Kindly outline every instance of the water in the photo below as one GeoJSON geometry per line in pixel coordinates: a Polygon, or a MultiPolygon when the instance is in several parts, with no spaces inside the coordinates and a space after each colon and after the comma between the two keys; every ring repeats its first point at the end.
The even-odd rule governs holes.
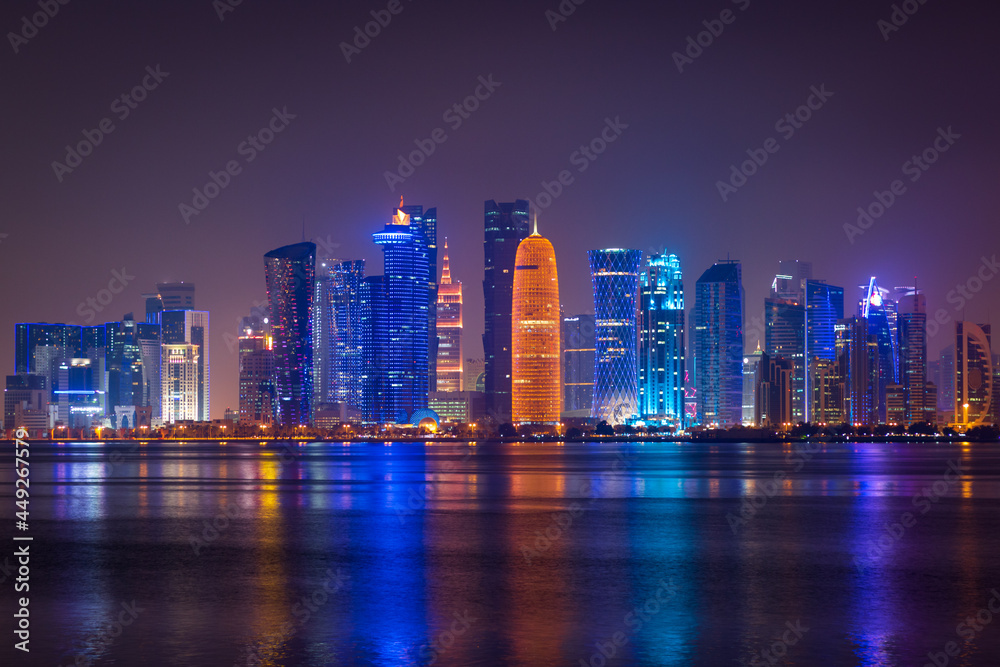
{"type": "MultiPolygon", "coordinates": [[[[179,443],[31,444],[31,654],[13,651],[11,575],[3,585],[4,655],[29,659],[15,664],[64,665],[527,665],[913,665],[936,664],[996,666],[1000,660],[1000,619],[985,610],[971,627],[958,624],[989,607],[993,588],[1000,588],[1000,445],[815,444],[812,452],[778,444],[499,444],[179,443]]],[[[4,524],[14,522],[11,457],[0,468],[4,524]]]]}

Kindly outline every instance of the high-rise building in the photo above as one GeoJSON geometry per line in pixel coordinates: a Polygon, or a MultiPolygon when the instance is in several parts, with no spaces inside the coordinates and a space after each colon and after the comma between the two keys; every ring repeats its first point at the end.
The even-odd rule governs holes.
{"type": "Polygon", "coordinates": [[[383,348],[384,365],[376,369],[385,376],[384,384],[385,390],[378,412],[398,423],[408,422],[411,415],[417,410],[426,408],[429,391],[431,349],[429,315],[430,311],[428,269],[429,254],[424,222],[413,220],[402,208],[398,208],[382,231],[373,234],[373,241],[382,247],[384,259],[384,307],[381,318],[374,323],[383,333],[386,343],[383,348]]]}
{"type": "Polygon", "coordinates": [[[779,270],[772,283],[771,290],[771,297],[793,301],[801,304],[805,299],[806,281],[813,279],[813,270],[812,263],[798,260],[780,260],[779,265],[779,270]]]}
{"type": "MultiPolygon", "coordinates": [[[[164,310],[161,314],[160,336],[163,345],[189,344],[197,347],[195,358],[197,366],[197,378],[195,387],[196,415],[193,419],[201,421],[211,421],[210,402],[211,373],[210,356],[210,319],[208,311],[182,310],[164,310]]],[[[161,407],[164,421],[166,422],[165,409],[161,407]]],[[[156,325],[144,324],[141,327],[153,327],[156,325]]],[[[111,348],[110,333],[108,347],[111,348]]],[[[165,361],[162,368],[166,368],[165,361]]],[[[187,404],[186,397],[183,404],[187,404]]]]}
{"type": "MultiPolygon", "coordinates": [[[[193,283],[175,282],[177,283],[158,283],[156,286],[162,311],[173,310],[195,310],[195,287],[193,283]]],[[[152,305],[147,299],[147,306],[152,305]]],[[[147,314],[150,312],[147,307],[147,314]]]]}
{"type": "Polygon", "coordinates": [[[924,406],[927,390],[927,353],[926,338],[927,320],[925,295],[914,288],[906,290],[905,294],[898,299],[899,373],[899,383],[902,387],[904,408],[903,419],[899,422],[907,427],[927,420],[926,409],[936,406],[924,406]]]}
{"type": "Polygon", "coordinates": [[[362,417],[364,422],[374,424],[388,423],[395,420],[395,415],[390,413],[388,377],[386,370],[388,362],[388,338],[385,326],[387,319],[385,281],[384,276],[372,276],[364,279],[361,284],[360,295],[360,318],[362,334],[362,362],[360,372],[362,395],[362,417]]]}
{"type": "Polygon", "coordinates": [[[867,320],[870,332],[875,338],[877,344],[879,357],[877,394],[876,405],[878,417],[877,423],[887,423],[887,413],[886,392],[889,384],[899,384],[899,363],[897,311],[896,302],[888,297],[889,291],[877,285],[876,278],[872,277],[865,288],[865,297],[859,304],[859,315],[867,320]]]}
{"type": "Polygon", "coordinates": [[[464,360],[463,369],[463,386],[465,391],[470,392],[479,392],[485,394],[485,359],[468,358],[464,360]]]}
{"type": "Polygon", "coordinates": [[[161,410],[161,325],[136,321],[130,312],[119,322],[109,322],[104,325],[105,368],[107,375],[105,405],[105,416],[111,420],[112,427],[118,428],[116,421],[117,408],[152,407],[152,417],[159,421],[161,410]]]}
{"type": "Polygon", "coordinates": [[[445,238],[442,274],[437,290],[437,308],[436,312],[438,345],[437,350],[436,392],[458,392],[463,390],[463,351],[462,347],[463,325],[463,300],[462,285],[460,281],[452,282],[447,240],[445,238]]]}
{"type": "Polygon", "coordinates": [[[792,389],[791,420],[796,423],[805,421],[806,375],[806,310],[804,302],[774,297],[765,299],[765,352],[773,358],[780,357],[792,364],[791,385],[792,389]]]}
{"type": "MultiPolygon", "coordinates": [[[[851,317],[840,321],[836,328],[837,372],[842,379],[843,387],[842,409],[844,422],[856,426],[869,426],[880,423],[879,402],[884,400],[885,393],[879,394],[879,384],[881,376],[879,371],[880,361],[879,347],[876,335],[872,333],[869,322],[864,317],[851,317]]],[[[885,406],[881,407],[884,415],[885,406]]]]}
{"type": "Polygon", "coordinates": [[[162,419],[165,424],[189,420],[202,421],[199,399],[199,379],[200,371],[199,354],[202,348],[198,345],[189,343],[163,343],[162,348],[161,394],[162,398],[162,419]]]}
{"type": "Polygon", "coordinates": [[[596,326],[595,343],[596,350],[592,417],[614,424],[622,423],[638,414],[638,337],[639,275],[643,252],[639,250],[621,249],[588,250],[593,287],[596,326]]]}
{"type": "Polygon", "coordinates": [[[684,421],[685,365],[685,312],[682,274],[678,256],[657,254],[650,257],[640,277],[640,325],[638,390],[639,414],[643,419],[670,423],[682,426],[684,421]]]}
{"type": "MultiPolygon", "coordinates": [[[[805,420],[811,423],[817,421],[811,413],[811,406],[816,396],[810,371],[813,367],[827,369],[827,365],[813,366],[815,361],[836,362],[836,339],[835,330],[837,322],[844,318],[844,291],[843,287],[826,284],[823,280],[805,280],[805,337],[806,367],[805,380],[805,420]]],[[[824,419],[823,423],[834,423],[824,419]]]]}
{"type": "Polygon", "coordinates": [[[955,363],[955,405],[954,409],[955,423],[967,428],[988,423],[992,420],[994,381],[991,345],[991,325],[979,325],[966,321],[956,321],[955,363]]]}
{"type": "Polygon", "coordinates": [[[362,373],[363,363],[361,307],[361,287],[365,274],[365,260],[354,260],[337,263],[332,267],[330,279],[332,314],[332,392],[326,402],[344,404],[352,414],[362,411],[362,373]]]}
{"type": "Polygon", "coordinates": [[[555,252],[551,243],[537,233],[537,221],[535,232],[520,243],[516,253],[512,305],[512,421],[516,424],[556,425],[559,421],[562,405],[560,337],[561,325],[558,279],[555,252]]]}
{"type": "Polygon", "coordinates": [[[10,431],[20,426],[31,427],[31,430],[47,428],[50,399],[50,390],[48,386],[48,379],[46,375],[31,373],[19,373],[6,376],[4,400],[3,427],[5,431],[10,431]]]}
{"type": "Polygon", "coordinates": [[[736,426],[742,422],[742,362],[744,357],[743,322],[744,293],[741,278],[741,265],[735,261],[724,261],[715,264],[704,272],[696,283],[695,324],[695,347],[697,358],[696,386],[697,390],[698,422],[704,425],[736,426]]]}
{"type": "Polygon", "coordinates": [[[333,391],[333,360],[334,356],[333,339],[335,332],[331,286],[332,261],[322,261],[317,258],[316,262],[313,301],[312,299],[313,339],[312,363],[313,387],[312,408],[314,412],[323,408],[331,399],[333,391]]]}
{"type": "Polygon", "coordinates": [[[238,341],[239,348],[239,423],[247,424],[270,425],[274,423],[276,398],[273,341],[269,333],[269,326],[264,324],[259,318],[244,318],[242,331],[238,341]]]}
{"type": "Polygon", "coordinates": [[[404,206],[401,196],[399,210],[410,217],[410,225],[414,232],[422,235],[424,240],[427,266],[426,286],[428,303],[426,312],[428,319],[428,386],[431,390],[436,386],[437,352],[438,337],[436,331],[437,318],[436,313],[438,278],[437,265],[437,214],[436,207],[424,210],[421,205],[404,206]]]}
{"type": "Polygon", "coordinates": [[[938,411],[942,413],[945,421],[956,421],[953,413],[956,404],[955,397],[955,347],[953,343],[942,349],[939,355],[937,374],[935,381],[938,387],[938,411]],[[947,414],[953,414],[952,418],[948,418],[947,414]]]}
{"type": "Polygon", "coordinates": [[[813,358],[810,368],[810,423],[822,425],[838,425],[844,423],[843,408],[844,384],[837,361],[813,358]]]}
{"type": "Polygon", "coordinates": [[[491,199],[485,202],[484,276],[483,280],[485,320],[483,339],[485,370],[486,411],[495,422],[505,422],[511,417],[512,330],[511,317],[516,254],[519,243],[529,235],[529,202],[519,199],[510,203],[498,203],[491,199]]]}
{"type": "Polygon", "coordinates": [[[754,425],[775,428],[789,427],[792,423],[793,371],[794,366],[791,360],[762,353],[755,364],[754,383],[754,425]]]}
{"type": "Polygon", "coordinates": [[[761,348],[758,340],[756,350],[744,357],[742,371],[743,384],[742,395],[742,425],[750,427],[759,426],[758,419],[759,415],[758,404],[758,387],[762,372],[761,365],[767,357],[761,348]]]}
{"type": "Polygon", "coordinates": [[[595,354],[595,317],[589,314],[582,314],[563,318],[561,349],[563,358],[562,370],[564,391],[563,400],[563,411],[569,415],[576,417],[590,417],[593,400],[595,354]]]}
{"type": "Polygon", "coordinates": [[[82,327],[77,325],[38,323],[17,323],[15,327],[15,373],[20,374],[31,373],[45,376],[47,380],[46,387],[50,393],[49,401],[55,403],[55,396],[51,393],[59,389],[58,380],[59,365],[65,360],[80,357],[82,350],[82,327]]]}
{"type": "Polygon", "coordinates": [[[264,256],[266,282],[270,307],[277,397],[276,422],[282,426],[295,427],[308,424],[312,416],[313,380],[312,354],[313,350],[313,314],[312,303],[314,292],[316,245],[309,241],[275,249],[264,256]]]}

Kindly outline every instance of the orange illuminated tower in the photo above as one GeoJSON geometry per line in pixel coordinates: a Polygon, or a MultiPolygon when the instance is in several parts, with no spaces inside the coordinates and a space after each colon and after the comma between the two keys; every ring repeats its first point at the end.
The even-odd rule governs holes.
{"type": "Polygon", "coordinates": [[[437,290],[437,304],[436,321],[438,341],[436,375],[436,392],[462,392],[463,372],[462,337],[463,328],[462,311],[463,296],[461,282],[452,283],[447,238],[444,244],[443,266],[441,280],[437,290]]]}
{"type": "Polygon", "coordinates": [[[512,419],[515,424],[558,424],[561,410],[560,337],[560,305],[555,253],[552,244],[537,233],[537,219],[534,233],[520,242],[517,248],[513,286],[512,339],[512,419]]]}

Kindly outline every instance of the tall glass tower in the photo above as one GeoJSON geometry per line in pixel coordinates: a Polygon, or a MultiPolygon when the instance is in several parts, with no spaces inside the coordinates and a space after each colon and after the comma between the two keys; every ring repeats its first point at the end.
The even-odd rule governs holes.
{"type": "Polygon", "coordinates": [[[991,346],[991,325],[979,325],[966,321],[957,321],[956,328],[954,381],[955,391],[955,422],[966,427],[972,427],[990,421],[994,391],[991,346]]]}
{"type": "MultiPolygon", "coordinates": [[[[197,348],[193,360],[197,367],[194,401],[197,421],[211,421],[210,401],[211,370],[209,349],[210,331],[208,311],[180,310],[165,310],[160,314],[162,341],[163,345],[189,344],[197,348]]],[[[111,331],[108,331],[107,344],[108,350],[113,349],[111,331]]],[[[141,327],[156,327],[152,324],[142,324],[141,327]]],[[[184,354],[185,363],[192,361],[184,354]]],[[[108,411],[113,409],[109,401],[108,411]]],[[[183,402],[188,405],[186,397],[183,402]]]]}
{"type": "Polygon", "coordinates": [[[649,258],[646,270],[640,276],[641,293],[638,394],[640,416],[646,419],[670,422],[682,427],[684,421],[685,365],[685,318],[682,274],[679,259],[672,255],[654,255],[649,258]]]}
{"type": "Polygon", "coordinates": [[[515,424],[556,425],[559,421],[562,403],[562,390],[560,378],[560,343],[561,323],[559,293],[556,260],[553,245],[538,234],[537,230],[519,245],[516,256],[513,290],[512,331],[512,419],[515,424]]]}
{"type": "Polygon", "coordinates": [[[805,406],[806,310],[802,301],[774,296],[772,291],[772,297],[765,299],[765,340],[764,351],[772,358],[780,358],[788,360],[791,365],[791,419],[797,423],[805,420],[805,406]]]}
{"type": "Polygon", "coordinates": [[[639,274],[643,251],[628,249],[588,250],[593,287],[596,327],[595,341],[596,345],[592,417],[614,424],[621,423],[638,414],[638,367],[637,348],[638,336],[639,274]]]}
{"type": "Polygon", "coordinates": [[[387,390],[380,412],[398,422],[406,422],[414,411],[427,407],[430,373],[430,318],[428,248],[422,224],[415,221],[401,208],[397,208],[390,221],[381,232],[373,234],[373,241],[382,247],[384,258],[384,290],[385,306],[384,315],[376,324],[384,333],[386,342],[384,372],[387,390]]]}
{"type": "Polygon", "coordinates": [[[438,343],[436,363],[436,392],[462,392],[463,368],[462,336],[463,332],[463,294],[461,281],[452,282],[447,240],[445,238],[442,275],[440,283],[437,289],[437,327],[438,343]]]}
{"type": "Polygon", "coordinates": [[[314,293],[316,246],[311,241],[282,247],[265,254],[265,272],[271,317],[277,400],[276,423],[282,426],[308,425],[312,416],[313,382],[313,310],[312,305],[314,293]]]}
{"type": "Polygon", "coordinates": [[[491,200],[485,201],[484,279],[483,283],[484,295],[485,325],[483,337],[485,372],[486,410],[496,421],[507,421],[511,416],[512,333],[512,301],[516,254],[518,246],[529,234],[529,202],[519,199],[511,203],[501,203],[491,200]]]}
{"type": "Polygon", "coordinates": [[[744,293],[741,278],[741,265],[734,261],[717,262],[702,274],[696,284],[695,325],[695,347],[697,362],[697,417],[700,423],[705,425],[736,426],[742,422],[742,365],[744,356],[743,323],[744,293]]]}
{"type": "Polygon", "coordinates": [[[876,278],[872,277],[866,289],[865,297],[859,304],[860,315],[867,320],[870,334],[874,336],[877,344],[879,360],[878,367],[877,407],[878,423],[887,423],[887,392],[889,384],[899,384],[898,317],[896,302],[888,298],[888,291],[879,287],[876,282],[876,278]]]}
{"type": "Polygon", "coordinates": [[[927,390],[927,361],[926,328],[927,321],[926,296],[914,288],[907,290],[898,301],[898,319],[900,382],[904,393],[904,423],[907,427],[927,420],[928,416],[927,411],[936,411],[936,405],[925,405],[927,390]]]}
{"type": "Polygon", "coordinates": [[[345,404],[355,410],[362,410],[363,329],[361,315],[361,285],[364,280],[365,268],[364,260],[338,262],[331,268],[329,284],[332,322],[331,347],[332,389],[328,401],[345,404]]]}
{"type": "Polygon", "coordinates": [[[831,285],[819,280],[807,280],[805,284],[805,338],[806,360],[806,422],[817,422],[812,413],[813,401],[816,394],[812,368],[822,368],[827,375],[836,357],[836,337],[835,330],[837,322],[844,318],[844,287],[831,285]]]}

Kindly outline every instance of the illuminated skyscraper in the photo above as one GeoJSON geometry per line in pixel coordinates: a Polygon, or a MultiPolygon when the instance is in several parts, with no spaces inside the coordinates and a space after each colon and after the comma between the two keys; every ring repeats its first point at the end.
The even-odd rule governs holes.
{"type": "Polygon", "coordinates": [[[849,317],[837,323],[836,330],[837,374],[844,385],[841,403],[842,417],[845,423],[857,426],[869,426],[879,423],[879,400],[885,402],[885,394],[879,395],[880,365],[879,345],[876,335],[872,333],[869,322],[864,317],[849,317]]]}
{"type": "Polygon", "coordinates": [[[437,290],[437,334],[438,338],[436,380],[436,392],[458,392],[463,390],[463,353],[462,346],[463,324],[462,316],[463,298],[461,281],[452,283],[447,240],[445,238],[442,274],[437,290]]]}
{"type": "Polygon", "coordinates": [[[373,234],[373,241],[382,247],[384,258],[384,275],[382,285],[384,292],[384,308],[373,323],[377,330],[376,337],[382,340],[381,353],[384,362],[374,370],[383,375],[385,391],[381,396],[376,411],[385,418],[401,423],[408,420],[415,410],[427,408],[430,372],[429,312],[432,304],[429,300],[428,247],[423,224],[413,220],[404,208],[398,208],[383,231],[373,234]]]}
{"type": "Polygon", "coordinates": [[[199,346],[187,343],[168,344],[162,345],[162,370],[161,374],[162,418],[165,424],[183,420],[201,420],[198,399],[199,369],[199,346]]]}
{"type": "Polygon", "coordinates": [[[734,261],[717,262],[702,274],[696,284],[695,327],[696,379],[699,423],[705,425],[736,426],[742,422],[742,364],[744,356],[743,323],[743,310],[744,294],[741,278],[741,265],[734,261]]]}
{"type": "Polygon", "coordinates": [[[773,296],[765,300],[765,351],[772,359],[780,357],[792,364],[791,383],[791,419],[796,423],[805,421],[805,368],[806,346],[806,311],[803,301],[799,301],[773,296]]]}
{"type": "Polygon", "coordinates": [[[592,417],[614,424],[621,423],[638,414],[638,363],[637,352],[638,334],[639,274],[643,251],[623,249],[588,250],[593,286],[596,328],[595,340],[596,350],[592,417]]]}
{"type": "Polygon", "coordinates": [[[428,385],[432,390],[436,385],[436,361],[438,337],[436,333],[437,276],[437,214],[436,207],[425,209],[420,205],[403,206],[403,201],[401,196],[400,210],[410,217],[411,228],[423,236],[425,246],[424,251],[426,256],[427,270],[426,286],[428,303],[426,311],[428,319],[428,385]]]}
{"type": "MultiPolygon", "coordinates": [[[[161,339],[163,344],[189,344],[197,347],[195,361],[198,370],[195,388],[196,420],[211,421],[210,400],[211,373],[209,347],[210,332],[208,311],[180,310],[164,310],[161,314],[161,339]]],[[[112,347],[110,331],[107,346],[110,351],[112,347]]],[[[142,324],[141,327],[155,327],[151,324],[142,324]]],[[[109,401],[109,413],[112,408],[109,401]]]]}
{"type": "Polygon", "coordinates": [[[362,407],[362,356],[361,285],[364,279],[365,269],[364,259],[337,263],[331,269],[329,288],[332,310],[332,374],[332,392],[329,402],[346,404],[350,409],[360,411],[362,407]]]}
{"type": "Polygon", "coordinates": [[[511,338],[512,326],[511,322],[514,269],[517,247],[529,234],[528,212],[529,204],[525,199],[503,204],[489,199],[485,202],[484,279],[483,283],[484,293],[485,321],[483,340],[485,371],[486,411],[496,421],[507,421],[511,414],[511,379],[512,365],[511,338]]]}
{"type": "Polygon", "coordinates": [[[40,323],[17,323],[15,327],[15,372],[19,374],[32,373],[46,377],[46,388],[50,393],[49,400],[54,403],[57,398],[51,393],[59,389],[58,380],[58,369],[62,360],[81,357],[82,337],[82,326],[75,325],[40,323]]]}
{"type": "MultiPolygon", "coordinates": [[[[805,280],[805,351],[806,355],[805,394],[805,419],[809,422],[816,421],[810,411],[816,396],[813,387],[812,368],[824,373],[823,380],[826,386],[822,391],[826,391],[831,380],[830,366],[836,359],[836,342],[835,329],[837,322],[844,318],[844,291],[842,287],[827,284],[820,280],[805,280]],[[829,364],[818,364],[821,360],[829,364]]],[[[829,408],[824,407],[824,417],[835,416],[832,402],[829,408]]],[[[821,405],[827,406],[825,399],[821,405]]],[[[831,423],[825,419],[821,419],[826,423],[831,423]]]]}
{"type": "Polygon", "coordinates": [[[993,385],[994,376],[992,365],[991,338],[991,325],[979,325],[965,321],[957,321],[956,326],[955,363],[955,422],[965,427],[971,427],[990,422],[992,417],[993,385]]]}
{"type": "Polygon", "coordinates": [[[685,332],[684,294],[680,262],[676,255],[653,255],[640,278],[641,301],[640,314],[639,371],[638,379],[639,415],[646,419],[671,422],[680,426],[684,422],[685,332]]]}
{"type": "Polygon", "coordinates": [[[595,361],[595,317],[589,313],[563,318],[562,343],[564,396],[563,401],[563,411],[574,416],[590,417],[593,400],[594,371],[595,361]]]}
{"type": "Polygon", "coordinates": [[[264,255],[266,283],[270,307],[277,395],[276,422],[281,425],[294,427],[308,424],[312,416],[313,380],[313,311],[312,304],[314,292],[316,245],[310,242],[281,247],[264,255]]]}
{"type": "Polygon", "coordinates": [[[158,283],[156,286],[162,311],[175,310],[195,310],[195,285],[192,283],[176,282],[178,283],[158,283]]]}
{"type": "Polygon", "coordinates": [[[274,381],[274,365],[273,342],[266,325],[258,318],[243,318],[243,330],[239,338],[239,423],[244,424],[270,425],[274,423],[276,396],[274,381]]]}
{"type": "Polygon", "coordinates": [[[562,403],[560,360],[561,318],[556,260],[552,243],[539,235],[536,228],[535,232],[519,244],[516,255],[512,299],[512,419],[515,424],[558,424],[562,403]]]}
{"type": "Polygon", "coordinates": [[[907,427],[919,422],[932,421],[926,411],[936,411],[936,405],[924,405],[927,394],[927,359],[926,338],[927,320],[925,295],[914,288],[907,288],[906,292],[898,301],[899,371],[899,383],[903,389],[904,416],[901,423],[907,427]]]}
{"type": "Polygon", "coordinates": [[[876,339],[879,359],[878,368],[879,376],[877,390],[876,407],[878,415],[878,423],[887,423],[886,401],[888,384],[900,384],[899,371],[898,331],[896,302],[888,298],[889,291],[879,287],[874,276],[865,289],[865,297],[859,304],[859,315],[867,320],[870,332],[876,339]]]}

